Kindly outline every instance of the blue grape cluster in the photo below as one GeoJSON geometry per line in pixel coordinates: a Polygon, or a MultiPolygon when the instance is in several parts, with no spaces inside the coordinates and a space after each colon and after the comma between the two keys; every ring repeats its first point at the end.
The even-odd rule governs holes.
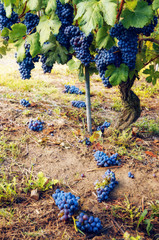
{"type": "Polygon", "coordinates": [[[124,28],[124,27],[121,22],[119,24],[115,24],[114,27],[112,27],[110,31],[110,35],[113,37],[115,37],[119,40],[118,42],[118,46],[121,52],[121,62],[126,64],[129,68],[130,69],[134,69],[135,67],[136,59],[136,55],[138,51],[138,34],[142,33],[143,34],[147,36],[148,36],[153,32],[155,27],[156,27],[158,21],[156,15],[149,25],[142,27],[144,28],[139,28],[129,27],[128,29],[124,28]]]}
{"type": "MultiPolygon", "coordinates": [[[[17,62],[19,65],[19,71],[21,75],[21,78],[25,80],[26,79],[30,79],[31,75],[31,70],[35,68],[35,67],[34,63],[39,61],[39,56],[37,56],[33,58],[32,57],[30,53],[30,46],[29,44],[25,44],[25,55],[26,55],[22,62],[17,62]]],[[[15,56],[16,58],[16,55],[15,56]]]]}
{"type": "Polygon", "coordinates": [[[53,64],[50,66],[46,65],[47,57],[48,56],[46,56],[43,54],[42,54],[40,62],[41,60],[42,64],[42,68],[44,73],[51,73],[52,67],[53,69],[53,64]]]}
{"type": "Polygon", "coordinates": [[[21,101],[20,99],[20,104],[25,107],[28,107],[32,104],[28,103],[30,102],[24,99],[22,99],[21,101]]]}
{"type": "Polygon", "coordinates": [[[83,94],[83,92],[79,90],[80,89],[74,86],[66,85],[65,84],[65,88],[64,93],[76,94],[79,95],[83,94]]]}
{"type": "Polygon", "coordinates": [[[95,185],[95,187],[97,195],[97,199],[100,203],[101,202],[108,199],[110,193],[114,188],[117,183],[118,185],[118,182],[116,180],[115,175],[111,170],[107,170],[105,173],[104,177],[103,175],[103,180],[100,184],[100,182],[96,181],[94,185],[95,185]]]}
{"type": "Polygon", "coordinates": [[[55,193],[52,196],[55,201],[55,203],[58,207],[60,211],[59,216],[61,221],[66,221],[74,215],[74,214],[78,209],[78,200],[80,199],[79,197],[75,197],[72,193],[69,192],[67,193],[58,189],[57,189],[55,193]]]}
{"type": "Polygon", "coordinates": [[[131,69],[135,69],[136,55],[138,51],[138,36],[136,32],[136,29],[131,27],[127,29],[125,28],[124,27],[121,22],[119,24],[115,24],[115,26],[110,30],[110,34],[112,37],[116,37],[119,40],[118,45],[121,52],[121,59],[122,63],[124,63],[131,69]]]}
{"type": "Polygon", "coordinates": [[[97,162],[97,166],[104,167],[112,166],[116,165],[120,165],[120,163],[118,159],[118,155],[117,153],[112,155],[113,156],[108,157],[104,152],[100,151],[96,151],[94,155],[94,157],[97,162]]]}
{"type": "Polygon", "coordinates": [[[102,125],[97,127],[97,131],[102,131],[100,132],[104,133],[104,129],[109,127],[110,125],[110,123],[106,121],[102,124],[102,125]]]}
{"type": "Polygon", "coordinates": [[[59,18],[62,24],[59,30],[59,32],[57,36],[56,37],[57,40],[60,44],[68,49],[69,49],[70,46],[69,37],[66,36],[64,32],[66,27],[72,25],[73,21],[73,14],[74,10],[72,6],[71,5],[67,3],[63,5],[59,0],[55,1],[57,2],[57,8],[55,12],[59,18]]]}
{"type": "Polygon", "coordinates": [[[30,120],[29,125],[28,124],[29,129],[31,129],[33,131],[42,131],[43,130],[43,126],[44,122],[39,120],[34,120],[36,121],[30,120]]]}
{"type": "Polygon", "coordinates": [[[91,216],[89,216],[83,212],[82,211],[79,215],[78,217],[77,215],[76,224],[77,228],[84,232],[93,233],[98,233],[102,228],[101,222],[99,218],[91,216]]]}
{"type": "Polygon", "coordinates": [[[73,26],[69,26],[67,27],[66,27],[64,32],[67,37],[69,38],[71,46],[72,46],[75,51],[76,55],[77,58],[86,66],[88,66],[91,61],[92,61],[92,57],[90,53],[89,48],[93,40],[93,35],[91,33],[87,36],[81,31],[80,31],[79,27],[73,26]]]}
{"type": "Polygon", "coordinates": [[[97,68],[99,72],[99,74],[105,87],[111,87],[111,84],[109,82],[109,77],[105,77],[105,71],[107,70],[107,66],[111,64],[113,64],[117,67],[119,67],[121,63],[121,53],[118,47],[113,46],[110,50],[103,49],[99,50],[98,49],[98,54],[96,55],[94,60],[96,64],[97,68]]]}
{"type": "Polygon", "coordinates": [[[59,19],[61,22],[63,26],[67,26],[72,25],[73,21],[73,14],[74,10],[72,6],[71,5],[67,3],[63,5],[60,1],[61,0],[57,0],[56,3],[57,3],[57,7],[55,12],[59,18],[59,19]]]}
{"type": "Polygon", "coordinates": [[[36,31],[36,27],[39,23],[39,17],[37,15],[30,13],[26,13],[25,18],[23,22],[26,26],[27,28],[27,34],[35,33],[36,31]]]}
{"type": "Polygon", "coordinates": [[[134,178],[134,175],[130,172],[128,172],[128,177],[130,178],[134,178]]]}
{"type": "Polygon", "coordinates": [[[16,23],[18,22],[18,14],[13,11],[12,12],[11,17],[9,18],[6,17],[6,12],[4,8],[4,6],[1,2],[0,4],[0,30],[2,31],[4,27],[11,29],[11,26],[16,23]]]}
{"type": "Polygon", "coordinates": [[[72,101],[71,104],[72,102],[72,106],[79,108],[85,108],[86,106],[85,102],[81,101],[72,101]]]}

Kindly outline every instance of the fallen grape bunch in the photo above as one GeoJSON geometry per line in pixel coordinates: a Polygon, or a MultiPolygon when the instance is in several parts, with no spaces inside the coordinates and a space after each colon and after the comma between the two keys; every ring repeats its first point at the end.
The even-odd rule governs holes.
{"type": "Polygon", "coordinates": [[[89,216],[83,212],[82,212],[78,215],[80,216],[77,216],[76,220],[76,224],[77,228],[84,232],[93,233],[98,233],[102,228],[101,222],[99,218],[95,217],[95,219],[93,216],[89,216]]]}
{"type": "Polygon", "coordinates": [[[72,101],[71,104],[72,102],[72,106],[79,108],[85,108],[86,106],[85,102],[81,101],[72,101]]]}
{"type": "Polygon", "coordinates": [[[83,94],[83,92],[79,90],[80,89],[74,86],[66,85],[65,84],[65,88],[64,93],[75,94],[79,95],[83,94]]]}
{"type": "Polygon", "coordinates": [[[119,166],[120,165],[120,161],[118,159],[118,154],[116,153],[109,157],[103,152],[101,151],[96,151],[94,155],[94,157],[97,162],[97,166],[104,167],[112,166],[117,165],[119,166]]]}
{"type": "Polygon", "coordinates": [[[97,195],[97,199],[100,203],[101,202],[108,199],[110,193],[114,188],[117,183],[118,185],[118,182],[116,180],[115,175],[112,171],[108,169],[105,173],[105,175],[103,177],[103,181],[100,183],[98,180],[94,183],[97,195]]]}
{"type": "Polygon", "coordinates": [[[100,132],[104,133],[104,129],[109,127],[110,125],[110,123],[106,121],[102,124],[102,125],[97,127],[97,131],[102,131],[100,132]]]}
{"type": "Polygon", "coordinates": [[[33,131],[42,131],[43,130],[43,126],[44,122],[39,120],[34,120],[36,121],[30,120],[29,125],[28,124],[29,129],[31,129],[33,131]]]}
{"type": "Polygon", "coordinates": [[[61,221],[66,221],[74,215],[74,214],[78,209],[78,200],[80,199],[79,197],[75,197],[72,193],[69,192],[67,193],[63,191],[60,191],[60,189],[57,189],[55,193],[52,196],[55,201],[55,203],[58,207],[60,211],[59,216],[61,221]]]}
{"type": "Polygon", "coordinates": [[[30,102],[24,99],[22,99],[21,101],[20,99],[20,104],[25,107],[28,107],[32,104],[28,103],[30,102]]]}

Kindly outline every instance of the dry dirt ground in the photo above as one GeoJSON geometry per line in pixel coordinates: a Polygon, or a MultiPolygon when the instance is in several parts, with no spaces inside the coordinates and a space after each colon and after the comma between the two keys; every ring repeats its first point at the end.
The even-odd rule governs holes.
{"type": "MultiPolygon", "coordinates": [[[[71,105],[70,101],[74,99],[80,100],[84,100],[84,96],[72,96],[63,93],[64,88],[64,84],[72,84],[84,89],[84,83],[78,81],[76,73],[69,73],[67,67],[60,66],[56,66],[50,75],[43,74],[39,63],[34,71],[30,80],[22,81],[19,77],[18,68],[12,55],[9,57],[0,60],[1,81],[0,82],[0,127],[1,141],[5,140],[6,144],[14,143],[14,149],[1,149],[5,152],[5,156],[1,164],[1,170],[11,172],[16,174],[20,180],[25,176],[29,176],[32,168],[35,176],[41,171],[49,178],[59,180],[61,188],[71,192],[75,195],[81,198],[80,203],[81,209],[89,212],[97,216],[101,219],[104,229],[98,236],[90,235],[83,235],[76,232],[71,222],[67,224],[59,221],[57,216],[58,210],[54,204],[51,195],[54,191],[54,189],[42,194],[39,201],[35,201],[21,191],[19,194],[21,201],[17,201],[7,208],[15,212],[9,223],[2,218],[0,229],[1,234],[0,239],[93,239],[121,239],[124,231],[128,230],[135,235],[135,227],[123,224],[111,215],[110,206],[121,203],[126,195],[130,202],[143,209],[152,201],[159,200],[159,157],[158,153],[159,137],[156,135],[140,132],[138,128],[130,140],[130,146],[126,146],[127,152],[121,152],[123,146],[102,137],[89,146],[78,142],[88,135],[86,131],[86,121],[85,110],[74,109],[71,105]],[[108,201],[104,203],[98,203],[95,194],[94,183],[97,179],[102,180],[102,176],[105,172],[107,168],[98,168],[94,159],[93,153],[93,149],[102,150],[110,156],[120,148],[121,167],[109,167],[114,173],[119,184],[112,192],[108,201]],[[28,127],[28,123],[30,119],[35,119],[38,117],[45,122],[43,131],[38,133],[31,131],[28,127]],[[21,98],[27,98],[33,104],[27,109],[21,106],[19,102],[21,98]],[[135,175],[134,179],[128,178],[129,170],[135,175]],[[82,173],[86,177],[80,177],[82,173]]],[[[117,89],[107,90],[106,91],[97,77],[93,77],[91,83],[91,91],[93,130],[95,131],[97,126],[105,120],[112,122],[112,119],[116,118],[118,113],[112,107],[113,102],[112,100],[116,95],[117,89]]],[[[156,120],[158,116],[158,99],[156,94],[153,97],[143,98],[143,109],[141,119],[146,116],[156,120]]],[[[146,234],[145,229],[139,229],[140,235],[145,237],[142,239],[153,239],[146,234]]],[[[158,225],[154,225],[156,226],[152,236],[159,232],[158,225]]]]}

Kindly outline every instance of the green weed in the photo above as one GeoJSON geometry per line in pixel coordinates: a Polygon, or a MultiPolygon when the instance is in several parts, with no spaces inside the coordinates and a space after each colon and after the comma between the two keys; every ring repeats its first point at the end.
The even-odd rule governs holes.
{"type": "Polygon", "coordinates": [[[149,119],[145,117],[145,118],[142,119],[136,122],[134,126],[138,127],[139,129],[139,131],[144,131],[146,133],[150,134],[154,134],[158,135],[159,133],[159,120],[149,119]]]}
{"type": "Polygon", "coordinates": [[[29,190],[36,189],[40,192],[46,191],[50,189],[54,185],[58,183],[60,181],[56,180],[51,180],[43,176],[45,175],[41,172],[39,172],[37,176],[37,179],[33,179],[33,176],[31,172],[30,177],[25,183],[25,186],[27,186],[23,189],[26,194],[29,190]]]}
{"type": "Polygon", "coordinates": [[[140,216],[141,213],[140,208],[137,207],[132,205],[129,201],[129,200],[125,195],[125,200],[117,205],[112,206],[112,212],[113,216],[122,220],[123,221],[127,224],[134,225],[134,224],[136,225],[140,216]]]}
{"type": "Polygon", "coordinates": [[[113,109],[118,112],[122,110],[121,109],[123,105],[121,99],[116,97],[112,97],[113,103],[111,107],[113,109]]]}
{"type": "Polygon", "coordinates": [[[16,197],[17,194],[16,189],[16,185],[17,185],[16,181],[16,177],[11,178],[13,179],[8,179],[6,175],[5,174],[4,172],[0,177],[0,205],[7,204],[9,204],[13,202],[16,197]]]}

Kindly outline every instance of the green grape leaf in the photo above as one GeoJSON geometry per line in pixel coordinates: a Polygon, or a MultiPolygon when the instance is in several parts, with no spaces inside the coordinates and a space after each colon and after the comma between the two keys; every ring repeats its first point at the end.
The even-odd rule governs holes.
{"type": "Polygon", "coordinates": [[[157,71],[155,71],[154,65],[150,65],[149,68],[144,70],[143,73],[147,75],[149,75],[146,79],[147,82],[150,83],[152,82],[153,85],[155,85],[157,80],[159,77],[159,72],[157,71]]]}
{"type": "Polygon", "coordinates": [[[138,72],[144,67],[145,57],[146,59],[145,53],[146,52],[141,52],[137,54],[136,57],[136,63],[135,68],[138,72]]]}
{"type": "Polygon", "coordinates": [[[39,40],[39,34],[40,33],[36,32],[32,34],[27,36],[27,41],[30,45],[30,54],[31,54],[33,58],[38,54],[40,53],[41,48],[39,40]]]}
{"type": "Polygon", "coordinates": [[[24,39],[20,39],[16,42],[15,46],[17,47],[17,62],[19,62],[23,61],[23,60],[25,57],[25,45],[24,47],[25,43],[25,40],[24,39]]]}
{"type": "Polygon", "coordinates": [[[87,36],[93,29],[95,29],[98,25],[99,29],[103,24],[103,18],[101,14],[99,3],[99,2],[95,0],[91,0],[87,2],[81,2],[78,4],[77,5],[77,14],[75,18],[75,20],[79,19],[80,17],[80,23],[82,27],[81,26],[83,32],[84,31],[87,36]]]}
{"type": "Polygon", "coordinates": [[[110,37],[111,36],[107,34],[108,29],[106,29],[108,28],[104,26],[102,27],[98,30],[96,37],[96,40],[97,48],[102,49],[100,48],[105,48],[109,49],[110,48],[114,45],[114,40],[110,37]]]}
{"type": "Polygon", "coordinates": [[[126,8],[123,12],[121,16],[123,18],[122,23],[123,24],[125,28],[133,27],[140,28],[144,27],[152,18],[153,16],[153,12],[151,6],[147,4],[149,3],[143,1],[139,1],[137,4],[137,5],[133,11],[130,11],[130,10],[126,8]]]}
{"type": "Polygon", "coordinates": [[[68,55],[67,57],[68,52],[66,48],[62,46],[56,41],[56,45],[54,45],[53,50],[48,52],[47,56],[48,54],[48,57],[46,63],[46,64],[51,65],[55,63],[56,61],[59,64],[65,64],[67,61],[68,55]]]}
{"type": "Polygon", "coordinates": [[[138,1],[136,0],[127,0],[125,5],[129,10],[133,11],[136,6],[138,1]]]}
{"type": "Polygon", "coordinates": [[[103,16],[106,23],[109,25],[113,26],[115,23],[117,12],[117,6],[116,1],[112,0],[100,0],[100,3],[99,3],[101,11],[103,12],[103,16]]]}
{"type": "Polygon", "coordinates": [[[44,42],[48,41],[49,38],[51,33],[56,34],[58,34],[60,26],[61,26],[61,22],[59,20],[53,19],[55,20],[50,19],[46,16],[42,16],[39,23],[37,27],[37,31],[39,32],[40,36],[40,40],[41,46],[44,42]]]}
{"type": "Polygon", "coordinates": [[[18,23],[11,26],[12,30],[11,32],[10,30],[9,36],[10,40],[12,40],[14,42],[20,39],[27,34],[26,33],[27,28],[24,24],[20,23],[18,23]]]}
{"type": "Polygon", "coordinates": [[[128,66],[124,64],[121,64],[119,68],[118,66],[118,68],[113,65],[110,65],[106,68],[109,70],[106,70],[105,75],[105,77],[110,77],[109,80],[109,81],[113,87],[114,86],[119,85],[122,81],[125,82],[126,82],[128,78],[128,74],[129,70],[128,66]]]}
{"type": "Polygon", "coordinates": [[[56,10],[56,5],[57,7],[56,0],[49,0],[47,6],[45,10],[45,13],[48,14],[53,10],[56,10]]]}
{"type": "Polygon", "coordinates": [[[74,70],[80,69],[79,68],[81,64],[81,61],[77,59],[71,59],[70,62],[69,60],[67,64],[68,66],[71,71],[74,70]]]}
{"type": "Polygon", "coordinates": [[[158,0],[154,0],[152,4],[153,10],[157,10],[159,7],[159,1],[158,0]]]}
{"type": "Polygon", "coordinates": [[[158,55],[159,52],[159,45],[154,43],[153,44],[153,48],[158,55]]]}
{"type": "Polygon", "coordinates": [[[7,1],[5,1],[5,4],[6,15],[9,19],[11,17],[12,9],[12,5],[9,3],[10,1],[9,2],[7,1]],[[6,4],[8,2],[9,4],[6,4]]]}
{"type": "Polygon", "coordinates": [[[30,10],[34,10],[39,11],[41,7],[42,4],[42,0],[28,0],[27,5],[30,10]]]}
{"type": "Polygon", "coordinates": [[[1,33],[2,38],[3,37],[7,37],[9,34],[9,29],[8,28],[4,28],[1,33]]]}
{"type": "Polygon", "coordinates": [[[85,80],[84,69],[83,65],[81,64],[80,66],[78,76],[80,82],[81,80],[81,82],[85,80]]]}

